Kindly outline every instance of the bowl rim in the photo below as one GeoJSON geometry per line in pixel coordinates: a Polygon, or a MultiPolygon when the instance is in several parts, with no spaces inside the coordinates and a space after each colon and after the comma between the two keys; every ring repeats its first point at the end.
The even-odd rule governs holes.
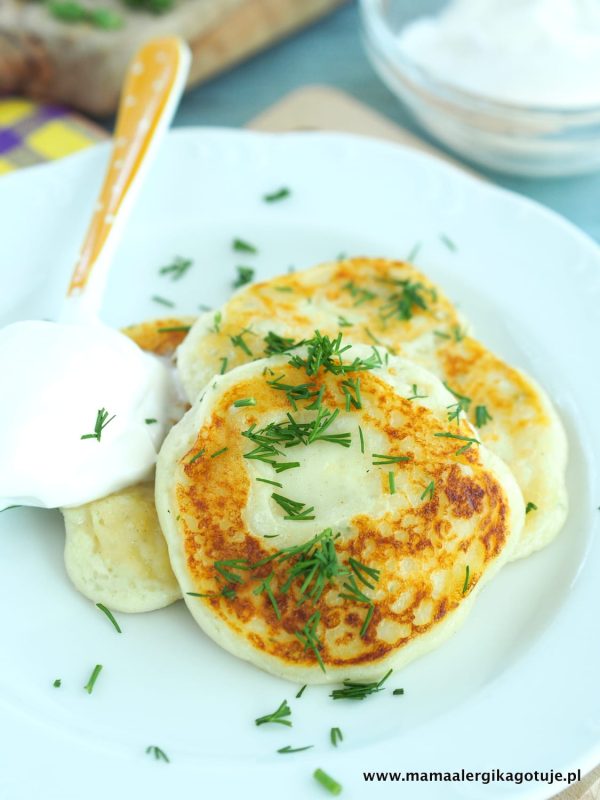
{"type": "Polygon", "coordinates": [[[384,58],[388,64],[404,70],[413,81],[418,81],[421,88],[458,106],[481,112],[516,116],[520,115],[538,118],[562,116],[571,124],[579,120],[584,123],[600,121],[600,104],[568,107],[560,106],[516,104],[493,99],[481,94],[464,89],[441,79],[425,68],[408,58],[397,45],[396,37],[385,20],[380,6],[390,0],[358,0],[359,10],[362,20],[363,30],[370,44],[378,48],[378,55],[384,58]]]}

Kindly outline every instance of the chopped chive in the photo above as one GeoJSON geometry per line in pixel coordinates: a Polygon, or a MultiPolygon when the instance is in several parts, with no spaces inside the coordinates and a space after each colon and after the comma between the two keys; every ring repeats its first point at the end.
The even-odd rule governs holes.
{"type": "Polygon", "coordinates": [[[339,727],[332,727],[330,731],[330,739],[333,746],[337,747],[338,742],[343,741],[343,735],[339,727]]]}
{"type": "Polygon", "coordinates": [[[282,187],[275,191],[266,194],[262,196],[263,201],[267,203],[271,203],[279,201],[288,198],[291,194],[291,190],[286,187],[282,187]]]}
{"type": "Polygon", "coordinates": [[[410,401],[417,399],[427,398],[428,396],[424,394],[419,394],[418,388],[416,384],[412,384],[412,392],[413,394],[406,399],[410,401]]]}
{"type": "Polygon", "coordinates": [[[326,669],[319,650],[322,645],[316,634],[316,630],[320,621],[320,612],[316,611],[308,620],[302,631],[294,631],[295,635],[304,647],[304,652],[308,649],[312,650],[322,671],[325,673],[326,669]]]}
{"type": "Polygon", "coordinates": [[[371,332],[369,328],[365,326],[364,330],[368,337],[376,344],[380,346],[384,346],[384,344],[371,332]]]}
{"type": "Polygon", "coordinates": [[[213,320],[213,327],[209,329],[215,333],[220,333],[220,327],[222,319],[222,313],[219,311],[214,314],[213,320]]]}
{"type": "Polygon", "coordinates": [[[394,495],[396,490],[395,483],[395,478],[394,474],[391,470],[389,473],[388,471],[388,479],[390,494],[394,495]]]}
{"type": "Polygon", "coordinates": [[[303,685],[296,695],[297,700],[298,699],[301,698],[307,687],[306,683],[305,685],[303,685]]]}
{"type": "Polygon", "coordinates": [[[285,698],[276,711],[258,718],[255,721],[256,726],[260,726],[264,724],[274,723],[292,727],[292,722],[286,718],[291,716],[291,710],[285,698]]]}
{"type": "Polygon", "coordinates": [[[361,426],[358,426],[359,433],[360,445],[361,453],[364,454],[365,450],[365,445],[363,432],[361,426]]]}
{"type": "Polygon", "coordinates": [[[198,460],[206,451],[205,449],[202,449],[196,453],[189,461],[188,463],[191,464],[198,460]]]}
{"type": "Polygon", "coordinates": [[[278,749],[277,752],[282,754],[293,753],[304,751],[310,749],[315,746],[313,745],[295,748],[288,746],[278,749]]]}
{"type": "Polygon", "coordinates": [[[110,621],[118,633],[123,633],[120,627],[112,613],[104,604],[100,603],[96,603],[96,607],[104,613],[110,621]]]}
{"type": "Polygon", "coordinates": [[[287,513],[283,520],[298,521],[306,521],[315,519],[315,516],[310,513],[314,511],[314,507],[305,508],[306,504],[299,501],[295,501],[274,492],[270,497],[287,513]]]}
{"type": "Polygon", "coordinates": [[[375,454],[376,453],[372,454],[372,462],[374,466],[381,465],[386,465],[396,463],[400,463],[410,461],[410,457],[406,456],[395,456],[383,454],[375,454]],[[374,459],[379,459],[377,461],[374,459]]]}
{"type": "Polygon", "coordinates": [[[83,687],[90,695],[95,687],[94,686],[99,675],[103,667],[98,663],[94,668],[90,677],[87,684],[83,687]]]}
{"type": "Polygon", "coordinates": [[[345,317],[339,315],[338,320],[338,326],[341,327],[352,327],[354,323],[349,322],[345,317]]]}
{"type": "Polygon", "coordinates": [[[528,502],[526,506],[526,510],[525,513],[527,514],[538,509],[538,508],[536,504],[532,502],[528,502]]]}
{"type": "Polygon", "coordinates": [[[255,271],[252,267],[244,266],[237,266],[237,275],[236,279],[233,284],[233,288],[238,288],[243,286],[251,282],[254,277],[255,271]]]}
{"type": "Polygon", "coordinates": [[[156,746],[150,746],[146,748],[146,754],[154,755],[155,760],[161,760],[167,763],[170,763],[170,760],[165,752],[160,748],[156,746]]]}
{"type": "Polygon", "coordinates": [[[392,673],[392,668],[386,674],[379,682],[361,683],[348,680],[343,681],[343,689],[334,689],[330,695],[334,700],[339,699],[362,700],[375,693],[382,691],[383,685],[392,673]]]}
{"type": "Polygon", "coordinates": [[[248,356],[252,356],[252,352],[243,338],[245,334],[249,332],[249,331],[245,329],[238,334],[229,337],[231,342],[234,347],[238,347],[244,351],[248,356]]]}
{"type": "Polygon", "coordinates": [[[314,778],[331,794],[336,796],[341,794],[342,790],[342,786],[334,779],[322,770],[323,769],[317,768],[313,774],[314,778]]]}
{"type": "Polygon", "coordinates": [[[220,374],[224,374],[227,368],[228,361],[228,357],[224,357],[220,359],[221,361],[221,365],[220,374]]]}
{"type": "Polygon", "coordinates": [[[457,247],[454,241],[449,237],[443,233],[439,237],[441,242],[452,252],[457,252],[457,247]]]}
{"type": "Polygon", "coordinates": [[[164,306],[170,307],[174,307],[175,303],[172,301],[160,296],[154,295],[151,299],[155,302],[164,306]]]}
{"type": "Polygon", "coordinates": [[[473,438],[447,432],[439,432],[434,434],[435,437],[450,438],[476,444],[480,443],[478,439],[473,438]]]}
{"type": "Polygon", "coordinates": [[[241,407],[256,406],[256,400],[252,397],[247,397],[249,398],[244,398],[234,401],[233,406],[238,408],[241,407]]]}
{"type": "Polygon", "coordinates": [[[463,596],[465,594],[467,590],[469,585],[470,573],[470,569],[469,565],[466,565],[465,576],[462,592],[463,596]]]}
{"type": "Polygon", "coordinates": [[[83,439],[95,439],[100,443],[102,434],[107,425],[114,419],[116,414],[109,418],[109,412],[103,408],[98,410],[93,433],[83,435],[79,438],[83,439]]]}
{"type": "Polygon", "coordinates": [[[54,688],[60,688],[62,683],[62,679],[58,678],[54,680],[52,685],[53,685],[54,688]]]}
{"type": "Polygon", "coordinates": [[[435,489],[435,482],[433,479],[427,486],[421,495],[421,500],[431,500],[433,497],[435,489]]]}
{"type": "Polygon", "coordinates": [[[151,424],[155,424],[159,421],[157,419],[153,418],[146,418],[145,420],[145,424],[149,425],[151,424]]]}
{"type": "Polygon", "coordinates": [[[405,692],[403,688],[398,688],[394,690],[393,690],[392,694],[397,696],[402,695],[404,695],[405,692]]]}
{"type": "Polygon", "coordinates": [[[187,259],[180,256],[176,256],[172,263],[159,269],[159,274],[164,275],[169,275],[173,281],[178,280],[184,276],[193,263],[192,259],[187,259]]]}
{"type": "Polygon", "coordinates": [[[255,254],[259,251],[255,246],[248,242],[239,238],[235,238],[232,242],[232,249],[238,252],[242,252],[251,254],[255,254]]]}
{"type": "Polygon", "coordinates": [[[256,478],[257,481],[272,485],[283,489],[283,485],[281,483],[267,479],[261,478],[256,478]]]}
{"type": "Polygon", "coordinates": [[[437,330],[434,330],[434,335],[442,339],[449,340],[453,337],[450,335],[445,332],[437,330]]]}
{"type": "Polygon", "coordinates": [[[294,290],[292,286],[275,286],[277,287],[273,287],[275,291],[288,293],[292,293],[294,290]]]}
{"type": "Polygon", "coordinates": [[[191,329],[191,325],[183,325],[179,326],[162,327],[157,329],[157,333],[180,332],[187,332],[191,329]]]}
{"type": "Polygon", "coordinates": [[[210,458],[214,458],[218,456],[224,452],[228,450],[228,447],[223,447],[223,448],[217,451],[210,456],[210,458]]]}

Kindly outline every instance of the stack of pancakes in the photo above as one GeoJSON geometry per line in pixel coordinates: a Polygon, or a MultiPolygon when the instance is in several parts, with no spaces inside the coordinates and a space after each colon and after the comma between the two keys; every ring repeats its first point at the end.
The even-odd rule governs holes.
{"type": "Polygon", "coordinates": [[[172,602],[181,592],[193,616],[205,632],[229,651],[275,674],[306,683],[375,679],[436,646],[456,629],[484,584],[509,560],[525,556],[547,544],[562,527],[568,507],[565,486],[566,436],[549,399],[529,377],[506,364],[472,337],[469,325],[434,285],[407,263],[351,258],[244,288],[219,310],[198,318],[176,352],[177,368],[191,408],[171,430],[158,457],[154,508],[150,492],[138,487],[81,508],[66,510],[69,573],[85,594],[119,610],[145,610],[172,602]],[[118,502],[132,546],[118,549],[127,574],[113,560],[103,580],[86,581],[84,545],[97,556],[108,513],[118,502]],[[143,557],[148,568],[131,567],[143,557]],[[137,518],[141,542],[134,542],[137,518]]]}

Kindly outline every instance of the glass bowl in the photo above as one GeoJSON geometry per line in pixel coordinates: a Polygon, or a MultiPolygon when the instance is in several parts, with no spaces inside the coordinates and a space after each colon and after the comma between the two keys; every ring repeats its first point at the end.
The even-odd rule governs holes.
{"type": "Polygon", "coordinates": [[[498,102],[458,88],[442,81],[408,59],[398,46],[397,37],[403,27],[418,17],[438,13],[449,0],[359,0],[365,47],[375,69],[384,82],[408,108],[423,127],[439,141],[468,160],[501,172],[531,176],[561,176],[585,173],[600,169],[600,105],[581,108],[556,108],[539,106],[520,106],[498,102]]]}

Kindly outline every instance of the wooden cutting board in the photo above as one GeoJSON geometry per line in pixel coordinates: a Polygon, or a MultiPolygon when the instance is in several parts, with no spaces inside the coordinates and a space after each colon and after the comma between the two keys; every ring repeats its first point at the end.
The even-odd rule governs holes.
{"type": "Polygon", "coordinates": [[[123,17],[123,27],[117,30],[101,30],[84,23],[68,24],[52,17],[43,3],[26,0],[0,0],[0,92],[65,104],[97,116],[115,112],[124,72],[133,54],[143,42],[153,37],[174,34],[182,36],[190,45],[194,56],[188,85],[194,85],[271,44],[342,4],[346,0],[176,0],[172,11],[159,15],[129,9],[119,0],[81,0],[82,6],[111,9],[123,17]]]}

